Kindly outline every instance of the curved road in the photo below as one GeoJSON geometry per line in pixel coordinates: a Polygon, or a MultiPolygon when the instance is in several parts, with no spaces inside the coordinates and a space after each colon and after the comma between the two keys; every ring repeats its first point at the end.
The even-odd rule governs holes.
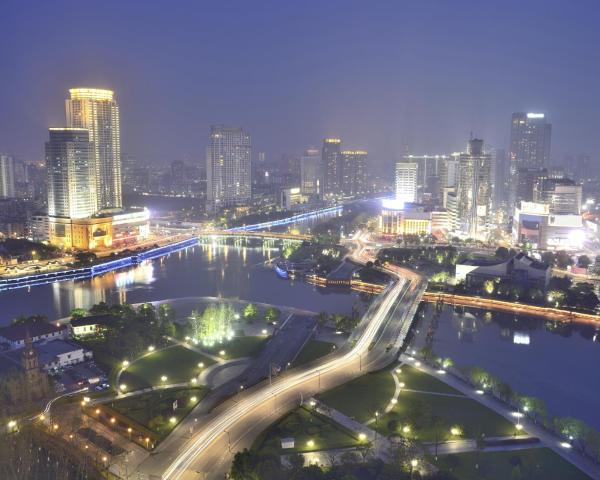
{"type": "MultiPolygon", "coordinates": [[[[143,468],[144,473],[159,474],[164,480],[206,478],[222,478],[227,471],[234,453],[239,450],[250,445],[253,439],[273,421],[314,394],[337,386],[370,370],[381,368],[396,359],[410,327],[415,312],[425,288],[424,278],[408,270],[393,266],[387,266],[383,269],[395,279],[373,303],[346,345],[337,351],[304,367],[284,373],[274,383],[263,382],[237,395],[214,410],[192,438],[178,452],[161,452],[160,459],[156,458],[149,471],[143,468]]],[[[354,237],[355,251],[352,257],[353,261],[363,263],[373,259],[363,239],[358,235],[354,237]]]]}

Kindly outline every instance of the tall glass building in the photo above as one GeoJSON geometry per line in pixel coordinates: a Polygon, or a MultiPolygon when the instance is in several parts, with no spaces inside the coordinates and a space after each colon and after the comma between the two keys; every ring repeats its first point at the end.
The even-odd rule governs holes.
{"type": "Polygon", "coordinates": [[[207,182],[207,205],[210,210],[215,211],[224,207],[247,204],[251,199],[251,136],[242,129],[220,125],[211,126],[206,160],[207,182]]]}
{"type": "Polygon", "coordinates": [[[14,158],[10,155],[0,153],[0,198],[10,198],[15,197],[15,165],[14,158]]]}
{"type": "Polygon", "coordinates": [[[94,149],[87,129],[73,128],[49,128],[49,140],[46,144],[46,161],[48,180],[48,213],[50,217],[77,219],[86,218],[96,213],[96,187],[94,171],[94,149]]]}
{"type": "Polygon", "coordinates": [[[96,199],[96,210],[122,209],[121,171],[120,128],[119,108],[114,96],[114,92],[110,90],[87,88],[74,88],[69,90],[70,98],[66,100],[66,106],[67,126],[71,128],[83,128],[89,130],[89,141],[93,143],[92,152],[96,199]]]}
{"type": "Polygon", "coordinates": [[[323,142],[321,165],[323,181],[321,183],[323,187],[323,194],[328,195],[332,195],[340,193],[341,179],[341,159],[340,155],[341,147],[341,139],[337,138],[325,138],[323,142]]]}

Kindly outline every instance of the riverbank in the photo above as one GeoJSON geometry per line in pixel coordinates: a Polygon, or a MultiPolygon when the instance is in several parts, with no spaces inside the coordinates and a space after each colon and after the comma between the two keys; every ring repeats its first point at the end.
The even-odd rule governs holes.
{"type": "Polygon", "coordinates": [[[453,305],[489,309],[503,311],[518,314],[523,314],[536,316],[556,320],[569,322],[574,321],[596,326],[600,326],[600,316],[586,313],[549,307],[544,307],[500,300],[475,296],[461,295],[439,292],[425,292],[422,300],[432,303],[442,302],[453,305]]]}
{"type": "Polygon", "coordinates": [[[109,272],[137,265],[147,260],[151,260],[198,244],[198,239],[194,237],[163,246],[152,248],[113,260],[99,263],[90,266],[78,268],[71,268],[36,274],[17,277],[4,278],[0,279],[0,291],[10,290],[69,280],[86,279],[109,272]]]}

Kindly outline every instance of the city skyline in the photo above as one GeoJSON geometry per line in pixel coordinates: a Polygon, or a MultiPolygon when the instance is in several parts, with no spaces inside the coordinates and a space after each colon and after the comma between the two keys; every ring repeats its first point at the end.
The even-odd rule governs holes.
{"type": "MultiPolygon", "coordinates": [[[[433,14],[427,16],[423,6],[394,5],[392,12],[345,8],[333,2],[323,7],[323,18],[330,12],[340,13],[328,33],[319,28],[317,9],[278,5],[255,11],[246,5],[214,6],[201,13],[192,5],[183,11],[159,12],[150,6],[128,27],[109,4],[102,21],[111,20],[115,34],[103,45],[96,41],[70,42],[84,27],[76,26],[70,34],[49,34],[44,18],[51,14],[42,3],[35,13],[26,12],[37,33],[22,43],[25,10],[15,4],[4,9],[7,51],[3,62],[19,65],[17,55],[30,57],[29,68],[15,70],[16,75],[0,79],[5,91],[21,86],[6,102],[7,120],[0,120],[0,151],[10,151],[16,158],[32,161],[42,159],[45,130],[61,119],[60,93],[77,84],[117,90],[122,108],[123,149],[145,163],[170,163],[189,154],[195,163],[202,163],[206,145],[204,133],[213,123],[238,124],[252,133],[258,151],[266,152],[269,159],[278,159],[283,152],[300,152],[325,136],[345,137],[352,146],[366,149],[374,166],[392,165],[408,150],[415,153],[463,151],[463,139],[471,131],[489,145],[509,149],[510,114],[520,111],[545,111],[554,127],[552,162],[561,162],[565,154],[596,154],[595,112],[600,106],[590,93],[598,62],[589,61],[596,54],[591,48],[597,35],[592,21],[595,5],[589,2],[568,9],[560,3],[544,3],[543,15],[533,2],[509,13],[505,8],[461,2],[458,7],[433,2],[433,14]],[[203,43],[234,7],[255,26],[264,26],[265,33],[255,34],[243,26],[211,51],[203,43]],[[187,23],[212,19],[202,33],[192,34],[182,43],[181,33],[168,30],[172,37],[155,36],[149,25],[187,23]],[[452,34],[446,37],[453,47],[464,46],[459,56],[449,57],[431,50],[452,24],[452,34]],[[50,60],[59,65],[68,59],[77,60],[33,88],[29,88],[50,60]],[[279,41],[272,56],[255,55],[251,64],[236,47],[243,38],[247,52],[261,51],[277,37],[279,41]],[[251,81],[232,93],[233,72],[239,62],[248,70],[251,81]],[[201,76],[201,65],[210,65],[224,54],[232,57],[221,73],[201,76]],[[469,78],[458,72],[470,58],[478,58],[479,79],[469,78]],[[184,64],[167,53],[176,45],[184,50],[180,58],[199,57],[199,64],[184,64]],[[339,34],[358,21],[370,28],[354,37],[339,34]],[[296,40],[298,31],[316,29],[310,39],[296,40]],[[517,42],[525,51],[515,59],[510,53],[517,42]],[[425,23],[433,33],[430,39],[418,31],[425,23]],[[405,48],[407,36],[415,39],[412,53],[405,48]],[[401,23],[392,25],[390,13],[400,13],[401,23]],[[131,42],[135,28],[145,42],[131,42]],[[477,45],[469,40],[462,30],[479,39],[477,45]],[[577,16],[579,22],[563,22],[566,16],[577,16]],[[502,23],[512,26],[504,32],[498,30],[502,23]],[[329,46],[325,49],[311,48],[321,42],[329,46]],[[48,48],[60,43],[64,50],[48,48]],[[486,18],[498,19],[492,25],[486,18]],[[514,40],[510,32],[520,33],[514,40]],[[536,26],[528,27],[533,18],[536,26]]],[[[64,11],[64,21],[75,20],[78,12],[64,11]]]]}

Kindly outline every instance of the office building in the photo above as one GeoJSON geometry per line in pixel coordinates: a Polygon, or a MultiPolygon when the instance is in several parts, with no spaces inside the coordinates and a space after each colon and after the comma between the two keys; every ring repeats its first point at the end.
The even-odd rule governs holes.
{"type": "Polygon", "coordinates": [[[321,164],[321,173],[323,180],[322,182],[324,195],[335,195],[340,193],[341,167],[340,157],[341,147],[341,139],[337,138],[325,138],[323,142],[321,164]]]}
{"type": "Polygon", "coordinates": [[[492,166],[491,155],[484,153],[483,140],[479,139],[470,139],[467,152],[459,155],[459,168],[458,181],[456,193],[458,205],[457,217],[460,223],[459,229],[465,234],[473,238],[481,238],[491,215],[492,197],[491,170],[492,166]]]}
{"type": "Polygon", "coordinates": [[[240,128],[221,125],[211,126],[206,162],[207,180],[207,206],[212,212],[227,207],[249,204],[251,197],[251,136],[240,128]]]}
{"type": "Polygon", "coordinates": [[[404,161],[396,163],[395,172],[395,180],[396,200],[400,203],[412,203],[417,201],[417,173],[418,167],[417,163],[404,161]]]}
{"type": "Polygon", "coordinates": [[[300,159],[300,177],[301,191],[303,195],[313,196],[317,196],[321,194],[321,177],[320,173],[321,159],[321,152],[315,148],[311,148],[306,150],[304,154],[300,159]]]}
{"type": "Polygon", "coordinates": [[[49,128],[49,140],[46,144],[46,161],[48,180],[48,213],[51,218],[79,219],[88,217],[96,213],[96,191],[95,172],[94,149],[87,129],[77,128],[49,128]]]}
{"type": "Polygon", "coordinates": [[[340,192],[347,196],[355,196],[366,195],[368,188],[367,165],[367,152],[362,150],[345,150],[340,152],[339,160],[340,166],[340,192]]]}
{"type": "MultiPolygon", "coordinates": [[[[541,113],[527,113],[520,112],[512,114],[512,118],[510,138],[510,174],[512,179],[516,178],[520,169],[529,169],[538,170],[548,166],[550,161],[551,129],[551,124],[546,121],[545,114],[541,113]]],[[[509,210],[513,208],[517,201],[516,182],[510,182],[509,199],[509,210]]]]}
{"type": "Polygon", "coordinates": [[[582,185],[576,183],[572,180],[567,178],[552,178],[548,176],[539,176],[536,180],[533,196],[533,201],[537,203],[545,203],[549,205],[549,212],[553,214],[570,214],[577,215],[581,214],[582,200],[582,185]]]}
{"type": "Polygon", "coordinates": [[[420,202],[433,203],[441,201],[441,185],[444,166],[445,161],[451,157],[447,155],[411,155],[404,155],[403,161],[407,163],[417,163],[417,171],[416,186],[417,190],[416,195],[416,201],[420,202]]]}
{"type": "Polygon", "coordinates": [[[0,153],[0,198],[13,198],[16,196],[15,189],[15,162],[13,157],[6,154],[0,153]]]}
{"type": "Polygon", "coordinates": [[[89,130],[89,140],[92,144],[92,153],[94,171],[96,203],[96,211],[103,210],[122,209],[120,133],[120,125],[119,108],[114,96],[114,92],[109,90],[90,88],[74,88],[69,90],[71,96],[66,101],[67,126],[73,128],[83,128],[89,130]]]}
{"type": "Polygon", "coordinates": [[[550,211],[550,204],[522,201],[515,209],[512,227],[513,242],[518,245],[526,244],[535,249],[578,250],[582,248],[585,237],[585,232],[581,214],[555,214],[550,211]]]}

